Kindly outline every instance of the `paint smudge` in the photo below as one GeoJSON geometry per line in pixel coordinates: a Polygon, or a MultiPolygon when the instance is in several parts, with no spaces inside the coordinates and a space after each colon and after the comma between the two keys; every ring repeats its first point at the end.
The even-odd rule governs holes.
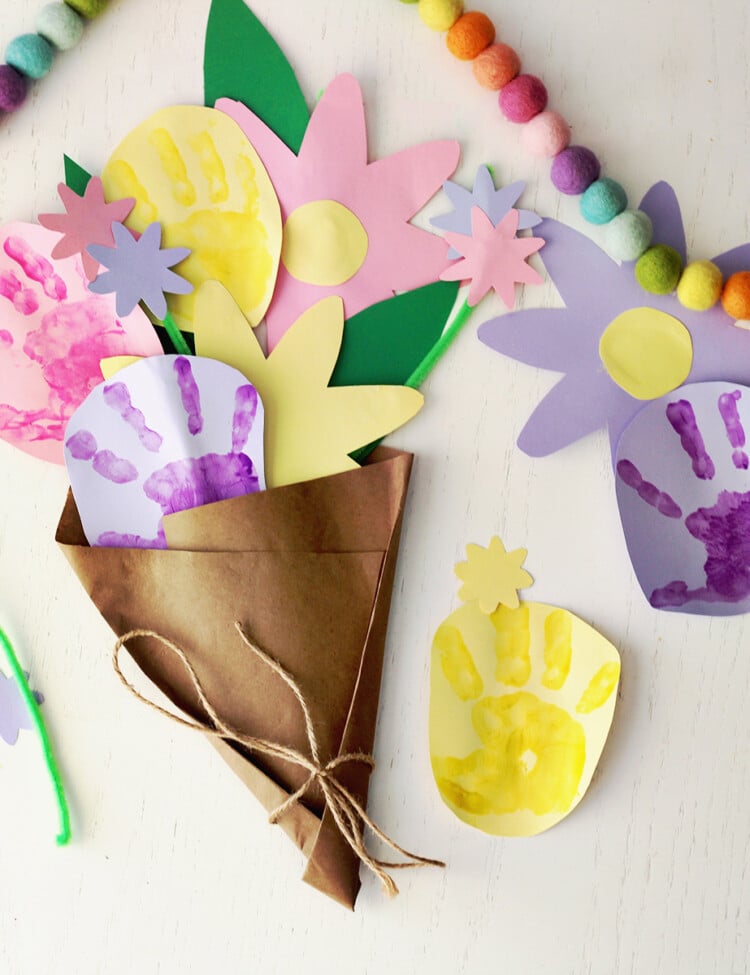
{"type": "Polygon", "coordinates": [[[208,454],[198,458],[188,458],[170,463],[150,476],[143,485],[144,494],[160,506],[164,515],[259,491],[259,479],[251,459],[243,454],[208,454]]]}
{"type": "Polygon", "coordinates": [[[163,437],[158,433],[147,426],[144,414],[132,404],[127,386],[120,381],[104,387],[103,392],[103,399],[106,405],[118,413],[124,422],[133,429],[144,448],[151,452],[159,452],[163,443],[163,437]]]}
{"type": "Polygon", "coordinates": [[[237,454],[244,448],[250,435],[256,416],[259,398],[256,390],[252,385],[248,384],[238,388],[235,397],[235,408],[232,429],[232,451],[237,454]]]}
{"type": "Polygon", "coordinates": [[[37,252],[20,236],[9,236],[4,243],[4,252],[19,265],[29,279],[41,284],[44,294],[56,301],[62,301],[66,299],[68,294],[66,285],[62,278],[55,272],[52,263],[41,254],[37,252]]]}
{"type": "Polygon", "coordinates": [[[712,460],[706,451],[704,442],[698,427],[692,404],[686,400],[680,400],[668,405],[666,411],[667,418],[675,431],[680,437],[682,448],[691,459],[693,471],[698,478],[709,480],[715,476],[715,467],[712,460]]]}
{"type": "Polygon", "coordinates": [[[644,480],[639,470],[631,461],[624,459],[617,463],[617,472],[623,482],[635,490],[641,499],[667,517],[679,519],[682,515],[682,510],[669,494],[661,491],[653,484],[644,480]]]}
{"type": "Polygon", "coordinates": [[[203,430],[203,417],[201,411],[200,394],[188,359],[181,356],[174,360],[174,369],[177,375],[177,380],[180,390],[183,407],[188,417],[188,431],[195,436],[203,430]]]}
{"type": "Polygon", "coordinates": [[[29,288],[24,287],[21,281],[13,271],[0,272],[0,296],[9,300],[17,312],[24,316],[30,315],[37,311],[39,306],[37,299],[33,291],[29,288]]]}
{"type": "Polygon", "coordinates": [[[735,466],[739,469],[748,469],[749,462],[747,453],[742,449],[746,442],[744,427],[739,416],[738,407],[738,402],[741,397],[741,391],[737,389],[729,393],[721,394],[718,401],[718,406],[730,444],[733,448],[732,459],[735,466]]]}

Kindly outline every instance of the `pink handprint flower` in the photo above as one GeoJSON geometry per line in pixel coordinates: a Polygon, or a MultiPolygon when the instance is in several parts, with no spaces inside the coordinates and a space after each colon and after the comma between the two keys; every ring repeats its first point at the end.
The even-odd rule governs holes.
{"type": "Polygon", "coordinates": [[[91,295],[80,257],[53,259],[52,253],[59,240],[59,234],[34,224],[12,223],[0,229],[0,438],[34,456],[56,463],[63,463],[62,441],[69,418],[94,387],[102,381],[99,362],[104,358],[120,355],[153,356],[162,352],[156,333],[140,308],[125,316],[116,315],[114,297],[91,295]]]}

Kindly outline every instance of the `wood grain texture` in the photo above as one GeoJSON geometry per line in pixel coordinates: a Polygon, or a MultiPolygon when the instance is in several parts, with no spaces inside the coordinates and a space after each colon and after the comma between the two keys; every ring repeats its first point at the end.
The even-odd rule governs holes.
{"type": "MultiPolygon", "coordinates": [[[[51,541],[65,493],[65,474],[0,445],[0,618],[20,644],[40,690],[71,792],[75,842],[63,851],[54,848],[54,811],[32,739],[13,750],[0,743],[0,971],[9,975],[250,973],[512,973],[518,975],[686,973],[740,975],[750,969],[750,775],[750,661],[747,620],[690,618],[651,611],[638,590],[621,535],[605,438],[601,433],[546,460],[529,460],[514,448],[514,438],[554,377],[494,356],[475,340],[472,323],[428,382],[425,411],[391,442],[417,452],[391,618],[370,811],[404,845],[448,860],[448,870],[407,873],[394,903],[367,876],[355,915],[349,915],[298,882],[301,860],[207,745],[142,709],[122,692],[108,664],[112,638],[51,541]],[[532,841],[494,840],[464,827],[443,807],[431,778],[427,750],[428,659],[432,632],[457,601],[452,567],[467,541],[485,542],[497,531],[510,547],[527,545],[535,599],[567,607],[602,630],[622,651],[623,677],[614,728],[589,794],[569,820],[532,841]]],[[[552,102],[572,122],[575,141],[592,147],[636,201],[656,179],[669,179],[681,200],[692,256],[706,257],[750,238],[748,197],[750,13],[742,0],[584,4],[483,0],[503,36],[547,82],[552,102]]],[[[372,155],[383,155],[425,138],[458,137],[465,150],[459,175],[468,181],[479,162],[493,163],[499,180],[528,179],[525,205],[583,228],[574,200],[561,200],[548,182],[547,165],[524,158],[517,128],[499,118],[494,97],[477,89],[469,68],[446,55],[443,38],[423,28],[413,6],[387,0],[252,0],[289,55],[309,100],[339,71],[353,71],[364,86],[372,155]]],[[[108,12],[88,27],[81,47],[63,57],[18,114],[0,121],[1,219],[31,219],[55,206],[64,150],[95,173],[128,130],[158,106],[202,101],[202,42],[209,0],[113,0],[108,12]]],[[[30,28],[41,0],[14,0],[0,9],[0,40],[30,28]]],[[[524,306],[559,302],[549,284],[523,293],[524,306]]],[[[501,310],[489,300],[477,314],[477,323],[501,310]]]]}

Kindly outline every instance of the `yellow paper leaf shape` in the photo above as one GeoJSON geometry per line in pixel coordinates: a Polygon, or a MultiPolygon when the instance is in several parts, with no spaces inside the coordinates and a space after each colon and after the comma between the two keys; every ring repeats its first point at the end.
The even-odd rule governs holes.
{"type": "MultiPolygon", "coordinates": [[[[139,233],[156,220],[163,228],[162,247],[189,247],[192,254],[175,269],[197,288],[206,280],[218,280],[227,287],[249,322],[256,326],[262,319],[273,295],[282,242],[280,207],[271,180],[254,148],[235,122],[218,110],[194,106],[176,106],[158,111],[135,129],[118,146],[103,169],[102,180],[107,200],[134,197],[137,203],[125,224],[139,233]]],[[[182,296],[168,295],[168,306],[181,330],[194,331],[194,293],[182,296]]]]}
{"type": "Polygon", "coordinates": [[[499,604],[515,609],[519,606],[517,589],[529,587],[533,582],[531,575],[521,567],[528,553],[526,549],[517,549],[511,552],[507,552],[500,538],[494,535],[486,549],[476,544],[466,545],[467,561],[459,563],[455,566],[455,575],[465,583],[459,591],[459,598],[465,602],[476,600],[481,611],[489,615],[495,612],[499,604]]]}
{"type": "Polygon", "coordinates": [[[399,386],[374,386],[327,387],[341,347],[344,326],[343,305],[339,297],[329,297],[312,306],[291,327],[267,359],[257,340],[229,293],[217,282],[206,282],[196,294],[196,353],[219,360],[241,371],[257,389],[265,408],[265,458],[267,487],[275,487],[353,469],[359,466],[347,455],[397,428],[413,417],[423,405],[423,396],[415,390],[399,386]]]}
{"type": "Polygon", "coordinates": [[[549,828],[569,814],[585,794],[604,747],[613,716],[621,664],[616,648],[592,627],[566,610],[538,603],[524,603],[515,610],[502,606],[489,617],[474,600],[454,612],[439,627],[432,646],[430,708],[430,752],[434,777],[444,802],[462,821],[493,835],[530,836],[549,828]]]}

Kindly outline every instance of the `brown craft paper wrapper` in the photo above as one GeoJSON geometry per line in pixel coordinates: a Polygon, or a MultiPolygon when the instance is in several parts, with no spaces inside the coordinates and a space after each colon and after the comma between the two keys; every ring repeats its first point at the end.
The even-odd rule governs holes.
{"type": "MultiPolygon", "coordinates": [[[[94,603],[118,636],[134,629],[152,629],[184,649],[207,695],[224,721],[242,732],[290,746],[309,756],[303,714],[291,690],[243,645],[232,624],[239,619],[252,639],[295,677],[309,705],[323,763],[338,755],[353,752],[372,754],[386,630],[405,498],[413,456],[381,446],[361,469],[208,505],[165,517],[164,525],[169,551],[88,547],[75,503],[69,494],[55,537],[94,603]]],[[[279,823],[308,860],[303,880],[352,909],[359,889],[359,861],[339,831],[316,785],[279,823]]],[[[306,779],[307,772],[282,760],[253,755],[232,742],[211,738],[220,753],[270,813],[306,779]]],[[[129,650],[141,669],[179,709],[204,722],[206,717],[182,664],[154,639],[131,640],[129,650]]],[[[336,772],[343,784],[366,806],[370,769],[362,763],[346,763],[336,772]]]]}

